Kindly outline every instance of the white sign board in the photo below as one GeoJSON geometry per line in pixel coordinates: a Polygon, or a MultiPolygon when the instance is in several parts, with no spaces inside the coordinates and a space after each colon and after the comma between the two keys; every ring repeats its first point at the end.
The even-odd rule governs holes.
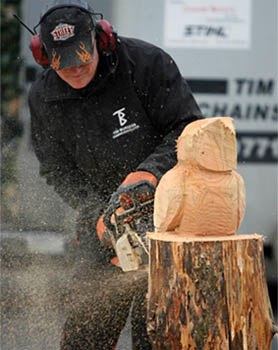
{"type": "Polygon", "coordinates": [[[213,48],[222,49],[246,49],[250,48],[251,16],[251,0],[165,0],[165,10],[164,43],[166,47],[185,48],[194,48],[209,49],[213,48]]]}

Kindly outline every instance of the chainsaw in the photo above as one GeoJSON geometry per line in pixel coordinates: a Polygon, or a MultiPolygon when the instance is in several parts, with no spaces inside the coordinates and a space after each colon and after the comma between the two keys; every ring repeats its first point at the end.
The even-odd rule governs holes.
{"type": "Polygon", "coordinates": [[[148,265],[148,246],[146,236],[147,231],[153,231],[153,209],[155,188],[149,181],[141,181],[133,185],[125,186],[112,195],[107,209],[104,214],[103,220],[111,240],[113,247],[118,258],[120,266],[124,272],[143,269],[148,265]],[[121,195],[128,196],[129,201],[129,205],[123,207],[121,200],[121,195]]]}

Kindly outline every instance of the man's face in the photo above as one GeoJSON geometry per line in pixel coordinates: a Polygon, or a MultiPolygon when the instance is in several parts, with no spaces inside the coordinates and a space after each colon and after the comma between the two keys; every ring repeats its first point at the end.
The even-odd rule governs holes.
{"type": "Polygon", "coordinates": [[[97,49],[95,44],[93,59],[89,62],[78,66],[74,66],[68,67],[58,70],[56,70],[57,75],[74,89],[80,89],[85,87],[92,81],[94,77],[96,72],[99,59],[97,49]]]}

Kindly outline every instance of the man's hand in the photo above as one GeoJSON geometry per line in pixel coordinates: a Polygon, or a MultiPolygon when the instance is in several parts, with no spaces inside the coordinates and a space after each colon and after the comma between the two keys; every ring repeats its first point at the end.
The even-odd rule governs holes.
{"type": "Polygon", "coordinates": [[[109,232],[107,228],[104,223],[104,215],[101,215],[98,220],[97,223],[96,229],[98,237],[102,246],[106,248],[113,248],[113,247],[109,232]]]}

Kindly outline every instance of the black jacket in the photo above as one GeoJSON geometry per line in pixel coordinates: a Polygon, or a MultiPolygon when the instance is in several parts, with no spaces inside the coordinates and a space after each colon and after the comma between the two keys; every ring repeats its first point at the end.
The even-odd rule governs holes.
{"type": "Polygon", "coordinates": [[[161,49],[143,41],[122,37],[113,59],[101,56],[96,77],[87,87],[77,90],[70,87],[51,69],[45,70],[37,79],[30,90],[29,99],[33,147],[40,163],[40,174],[46,178],[48,184],[53,186],[60,196],[73,208],[80,207],[108,198],[130,172],[138,170],[147,170],[159,178],[176,163],[175,147],[177,138],[187,123],[202,117],[201,113],[187,84],[182,77],[173,59],[161,49]]]}

